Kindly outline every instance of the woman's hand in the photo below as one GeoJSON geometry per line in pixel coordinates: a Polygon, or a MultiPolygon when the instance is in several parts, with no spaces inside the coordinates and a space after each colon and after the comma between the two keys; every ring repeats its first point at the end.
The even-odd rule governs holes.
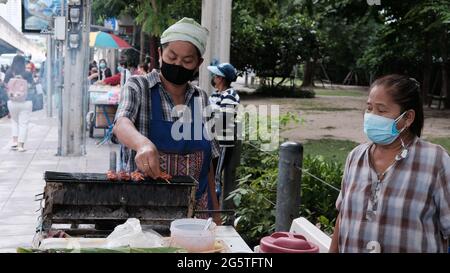
{"type": "Polygon", "coordinates": [[[137,151],[135,159],[136,164],[139,170],[147,176],[156,179],[160,176],[160,168],[159,155],[158,151],[156,147],[153,143],[149,142],[149,143],[142,145],[137,151]]]}

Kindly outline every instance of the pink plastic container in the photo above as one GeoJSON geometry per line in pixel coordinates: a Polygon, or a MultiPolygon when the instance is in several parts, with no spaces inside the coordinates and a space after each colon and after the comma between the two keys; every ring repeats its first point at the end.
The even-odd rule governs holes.
{"type": "Polygon", "coordinates": [[[287,232],[276,232],[269,236],[262,238],[260,242],[260,252],[263,253],[319,253],[319,247],[312,243],[307,241],[305,237],[301,235],[293,233],[287,232]]]}

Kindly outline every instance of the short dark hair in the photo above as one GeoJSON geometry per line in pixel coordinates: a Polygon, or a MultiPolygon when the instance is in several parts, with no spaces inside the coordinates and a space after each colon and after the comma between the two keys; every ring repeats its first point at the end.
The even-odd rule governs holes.
{"type": "Polygon", "coordinates": [[[402,113],[408,110],[415,110],[415,119],[410,128],[411,132],[417,136],[417,138],[421,136],[424,124],[424,118],[423,101],[420,90],[420,83],[416,80],[405,75],[391,74],[392,75],[387,75],[378,79],[370,86],[371,91],[375,86],[380,86],[386,88],[387,92],[391,95],[395,103],[399,105],[402,113]]]}
{"type": "Polygon", "coordinates": [[[119,64],[119,65],[123,66],[127,68],[128,67],[128,63],[127,60],[124,59],[120,61],[119,64]]]}

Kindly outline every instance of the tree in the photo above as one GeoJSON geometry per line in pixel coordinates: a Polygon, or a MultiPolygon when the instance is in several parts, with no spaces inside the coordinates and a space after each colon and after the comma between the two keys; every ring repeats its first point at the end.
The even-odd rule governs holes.
{"type": "Polygon", "coordinates": [[[281,85],[286,79],[291,77],[295,66],[301,62],[305,62],[312,57],[318,54],[319,44],[316,34],[314,22],[297,14],[286,16],[280,13],[278,3],[261,0],[258,5],[238,1],[235,5],[233,11],[233,19],[231,53],[231,61],[239,69],[245,71],[251,69],[256,71],[260,77],[269,78],[268,86],[281,85]],[[276,76],[282,78],[281,82],[275,83],[276,76]]]}
{"type": "Polygon", "coordinates": [[[423,1],[419,0],[412,0],[407,2],[401,1],[394,1],[384,2],[381,7],[374,7],[378,12],[383,24],[378,30],[375,38],[361,59],[359,63],[379,75],[390,73],[400,73],[407,74],[418,79],[422,82],[422,90],[424,99],[432,91],[434,84],[447,98],[446,107],[450,108],[449,63],[449,57],[447,49],[450,45],[448,37],[448,25],[450,21],[450,0],[423,1]],[[436,78],[433,74],[440,74],[440,78],[436,78]],[[435,71],[440,73],[432,73],[435,71]]]}
{"type": "Polygon", "coordinates": [[[201,0],[114,0],[94,0],[92,7],[99,21],[108,17],[117,17],[121,15],[128,15],[134,18],[137,25],[140,29],[140,44],[139,48],[141,52],[140,58],[142,63],[146,53],[149,53],[152,61],[152,67],[156,67],[157,54],[157,50],[159,43],[159,38],[163,30],[175,22],[183,17],[190,17],[199,21],[201,12],[201,0]],[[150,46],[147,48],[147,35],[150,35],[150,46]]]}
{"type": "Polygon", "coordinates": [[[370,9],[368,5],[359,1],[345,0],[334,1],[326,0],[288,0],[268,1],[260,0],[255,2],[238,0],[234,2],[231,55],[232,62],[243,71],[250,68],[261,67],[264,63],[266,72],[274,68],[274,76],[282,77],[288,73],[280,70],[280,65],[273,61],[268,62],[272,57],[288,66],[293,64],[289,59],[282,59],[283,54],[279,52],[285,46],[281,41],[287,41],[290,52],[297,46],[302,47],[299,57],[294,55],[292,59],[298,57],[294,65],[304,64],[303,83],[302,88],[307,89],[314,86],[314,77],[316,73],[317,63],[331,66],[335,74],[333,78],[337,81],[343,79],[348,72],[358,70],[357,61],[363,55],[366,45],[370,42],[370,38],[376,31],[377,23],[374,16],[376,10],[370,9]],[[268,28],[278,28],[278,24],[268,23],[272,21],[287,22],[295,28],[294,20],[300,20],[310,31],[298,29],[291,34],[286,34],[280,29],[273,31],[268,28]],[[285,36],[279,37],[278,33],[285,36]],[[266,50],[258,50],[262,48],[266,50]]]}

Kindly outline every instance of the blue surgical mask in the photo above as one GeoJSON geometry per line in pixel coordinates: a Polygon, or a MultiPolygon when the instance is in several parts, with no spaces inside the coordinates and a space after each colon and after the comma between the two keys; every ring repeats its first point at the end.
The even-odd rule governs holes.
{"type": "Polygon", "coordinates": [[[102,69],[106,68],[106,64],[105,63],[101,63],[100,62],[99,67],[102,69]]]}
{"type": "Polygon", "coordinates": [[[364,118],[364,132],[371,141],[377,144],[384,145],[388,145],[394,142],[398,137],[405,129],[405,127],[399,131],[397,128],[397,122],[407,113],[405,112],[396,119],[387,118],[385,117],[369,113],[365,113],[364,118]]]}
{"type": "Polygon", "coordinates": [[[124,69],[122,66],[118,66],[117,69],[119,73],[122,73],[124,69]]]}

